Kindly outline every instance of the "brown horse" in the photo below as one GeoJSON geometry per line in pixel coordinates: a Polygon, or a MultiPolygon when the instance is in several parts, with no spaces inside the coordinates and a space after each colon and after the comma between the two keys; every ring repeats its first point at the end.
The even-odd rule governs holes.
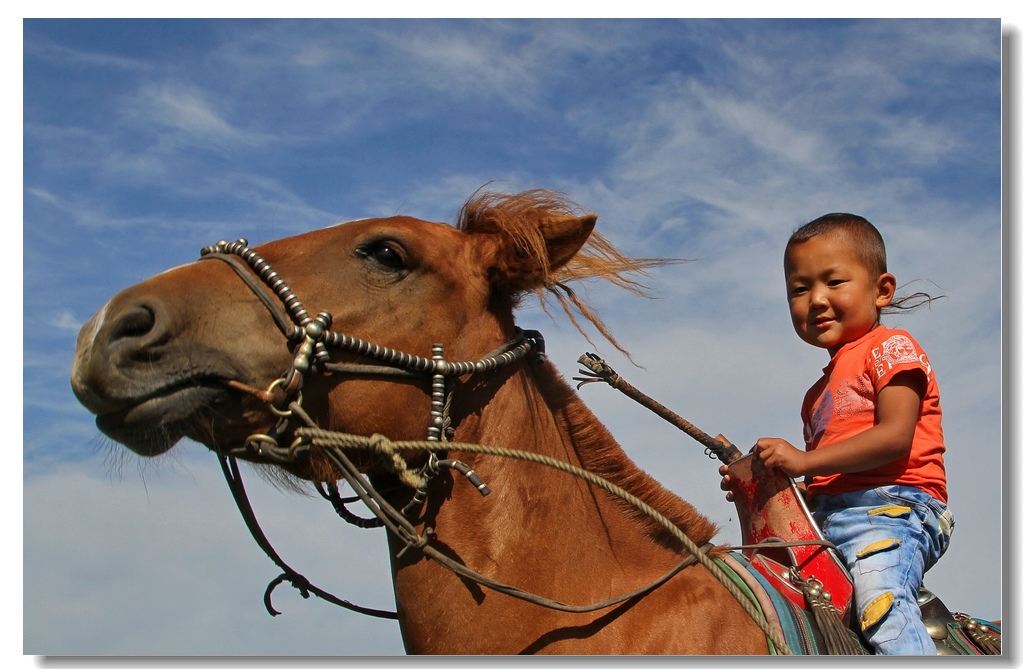
{"type": "MultiPolygon", "coordinates": [[[[340,477],[335,462],[318,455],[290,460],[269,456],[258,443],[290,445],[300,421],[279,416],[294,405],[324,430],[418,441],[432,434],[441,452],[481,475],[493,493],[483,496],[451,469],[442,469],[424,489],[421,505],[409,504],[415,491],[399,482],[395,461],[415,470],[427,461],[423,451],[407,451],[395,459],[364,451],[345,452],[392,505],[411,508],[408,523],[440,553],[488,578],[574,606],[599,602],[642,588],[681,564],[688,552],[674,535],[613,495],[564,473],[517,459],[457,450],[457,442],[528,451],[597,473],[660,512],[698,545],[706,545],[717,531],[712,523],[637,467],[553,367],[533,354],[470,367],[471,372],[435,364],[424,377],[407,369],[430,359],[477,361],[519,340],[512,310],[527,292],[553,296],[613,337],[564,282],[599,277],[637,291],[629,276],[660,261],[624,258],[593,229],[596,221],[556,193],[533,191],[517,195],[477,194],[463,208],[456,227],[404,217],[355,221],[248,249],[244,243],[208,249],[210,258],[165,272],[115,295],[81,330],[71,383],[105,434],[145,457],[161,454],[185,437],[308,480],[332,482],[340,477]],[[297,297],[333,318],[309,319],[297,297]],[[374,373],[381,360],[405,371],[390,375],[374,373]]],[[[543,607],[482,586],[451,571],[392,533],[389,544],[398,621],[408,653],[755,654],[769,651],[764,632],[717,579],[700,563],[683,569],[653,589],[597,611],[578,613],[543,607]]]]}

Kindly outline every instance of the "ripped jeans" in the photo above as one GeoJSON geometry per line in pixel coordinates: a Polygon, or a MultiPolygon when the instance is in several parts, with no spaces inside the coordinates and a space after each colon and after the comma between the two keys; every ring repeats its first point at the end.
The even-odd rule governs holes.
{"type": "Polygon", "coordinates": [[[876,654],[911,655],[933,655],[937,650],[923,623],[917,597],[924,575],[946,551],[954,525],[954,519],[945,504],[921,490],[909,486],[893,485],[835,495],[816,495],[811,503],[812,515],[826,538],[837,546],[853,578],[856,613],[865,638],[871,643],[876,654]]]}

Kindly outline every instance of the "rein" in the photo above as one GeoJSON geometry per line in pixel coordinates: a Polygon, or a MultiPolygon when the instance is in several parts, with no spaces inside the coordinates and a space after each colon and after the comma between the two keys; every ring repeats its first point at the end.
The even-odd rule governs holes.
{"type": "MultiPolygon", "coordinates": [[[[224,380],[226,386],[254,395],[264,401],[279,418],[272,434],[252,434],[242,447],[219,453],[222,469],[237,506],[257,544],[284,572],[267,586],[263,602],[271,615],[277,615],[271,604],[271,592],[286,579],[307,599],[310,593],[348,609],[376,617],[397,618],[396,613],[358,606],[322,591],[281,560],[260,529],[244,489],[236,459],[237,455],[257,455],[276,464],[291,463],[308,456],[313,447],[328,458],[379,522],[406,544],[402,552],[413,547],[458,575],[499,592],[552,609],[577,613],[597,611],[645,594],[699,561],[736,599],[778,649],[789,650],[783,641],[707,554],[712,546],[697,547],[679,528],[635,496],[596,475],[563,462],[528,452],[448,442],[450,401],[449,378],[492,371],[522,360],[532,352],[542,363],[545,359],[542,335],[538,331],[516,329],[515,339],[475,362],[452,362],[445,360],[443,344],[433,344],[431,359],[417,356],[331,331],[332,314],[322,310],[314,319],[276,271],[242,239],[232,242],[221,241],[201,249],[200,260],[212,259],[226,262],[265,306],[284,335],[293,354],[292,364],[263,391],[235,380],[224,380]],[[637,590],[595,604],[576,606],[554,601],[490,579],[439,552],[429,544],[429,534],[419,535],[408,518],[410,510],[425,500],[427,484],[442,466],[461,472],[485,497],[490,491],[477,475],[458,461],[437,459],[434,452],[442,443],[463,452],[486,453],[536,462],[579,476],[624,499],[669,530],[691,554],[659,578],[637,590]],[[381,435],[367,437],[320,430],[302,408],[301,388],[308,373],[395,377],[402,379],[431,379],[431,406],[425,442],[392,442],[381,435]],[[398,512],[351,463],[343,448],[370,448],[389,456],[401,481],[417,490],[410,504],[398,512]],[[418,473],[409,472],[398,450],[429,450],[430,459],[418,473]],[[345,350],[384,364],[343,364],[330,362],[328,348],[345,350]],[[295,441],[284,449],[278,443],[295,415],[307,425],[294,429],[295,441]]],[[[348,521],[335,488],[329,493],[319,490],[348,521]]],[[[371,521],[356,518],[357,524],[368,527],[371,521]]]]}
{"type": "MultiPolygon", "coordinates": [[[[387,528],[406,544],[398,556],[412,547],[456,574],[501,593],[551,609],[573,613],[585,613],[607,608],[651,591],[687,567],[707,559],[705,555],[713,546],[709,544],[699,548],[657,511],[626,491],[596,475],[564,462],[529,452],[495,448],[473,444],[449,442],[452,447],[460,451],[495,455],[529,461],[553,467],[585,479],[626,500],[668,528],[685,543],[691,554],[656,580],[631,592],[590,605],[570,605],[537,595],[486,577],[444,554],[429,544],[429,530],[421,536],[404,513],[393,506],[366,479],[345,454],[345,449],[359,448],[390,456],[400,450],[430,450],[436,445],[429,441],[392,441],[379,434],[370,437],[323,430],[316,426],[297,404],[291,407],[310,427],[296,429],[296,442],[288,449],[268,446],[281,461],[294,461],[307,456],[315,449],[329,459],[341,472],[343,477],[359,498],[387,528]]],[[[291,578],[279,578],[278,583],[291,578]]],[[[304,584],[304,578],[296,587],[304,584]]]]}

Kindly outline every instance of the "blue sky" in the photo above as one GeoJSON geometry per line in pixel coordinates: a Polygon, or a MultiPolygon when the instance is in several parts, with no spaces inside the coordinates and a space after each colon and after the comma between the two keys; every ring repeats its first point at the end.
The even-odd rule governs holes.
{"type": "MultiPolygon", "coordinates": [[[[273,619],[261,607],[262,590],[278,573],[248,536],[210,454],[191,442],[156,460],[140,460],[102,439],[67,381],[78,328],[114,293],[159,271],[196,259],[202,245],[243,236],[257,243],[360,217],[402,214],[448,222],[477,187],[496,179],[507,189],[556,188],[599,216],[598,229],[629,255],[687,257],[697,261],[658,270],[650,282],[659,299],[641,300],[609,286],[588,286],[586,293],[641,367],[632,367],[608,345],[596,349],[630,381],[704,429],[748,448],[760,435],[800,440],[799,401],[828,359],[793,334],[782,291],[781,250],[793,227],[830,211],[853,211],[875,222],[887,241],[890,268],[902,284],[947,295],[928,310],[888,321],[910,330],[928,352],[943,393],[951,505],[958,522],[951,549],[924,581],[952,608],[992,619],[1003,616],[1000,577],[1002,467],[1000,25],[998,20],[799,20],[25,21],[24,26],[23,282],[23,459],[24,647],[26,655],[366,655],[402,653],[396,622],[371,620],[279,589],[274,601],[285,614],[273,619]]],[[[320,500],[270,488],[251,473],[246,479],[265,529],[285,559],[319,585],[366,606],[393,608],[382,534],[343,526],[320,500]]],[[[734,511],[717,488],[716,466],[694,442],[609,390],[591,386],[580,392],[636,461],[722,526],[721,541],[739,541],[734,511]]],[[[595,350],[571,326],[526,303],[519,323],[545,332],[552,362],[570,377],[581,352],[595,350]]]]}

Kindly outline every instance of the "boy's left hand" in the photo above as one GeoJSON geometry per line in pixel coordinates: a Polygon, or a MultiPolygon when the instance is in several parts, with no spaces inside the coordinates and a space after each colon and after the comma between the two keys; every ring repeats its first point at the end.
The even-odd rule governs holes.
{"type": "Polygon", "coordinates": [[[722,477],[719,484],[721,489],[726,492],[726,500],[730,502],[734,502],[734,495],[731,490],[731,478],[728,473],[728,466],[724,464],[719,467],[719,473],[722,477]]]}
{"type": "Polygon", "coordinates": [[[754,447],[754,451],[763,464],[768,467],[776,467],[792,478],[804,476],[806,472],[807,461],[807,453],[795,447],[785,440],[778,438],[759,438],[754,447]]]}

